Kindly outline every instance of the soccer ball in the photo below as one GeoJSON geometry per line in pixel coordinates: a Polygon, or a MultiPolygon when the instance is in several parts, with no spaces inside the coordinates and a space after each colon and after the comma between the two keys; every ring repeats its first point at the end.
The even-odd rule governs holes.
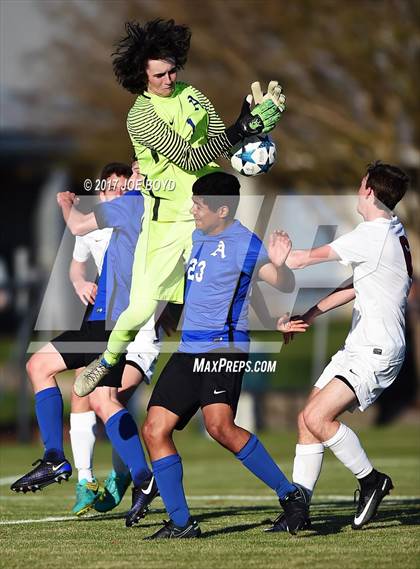
{"type": "Polygon", "coordinates": [[[231,158],[231,164],[234,169],[241,174],[247,176],[255,176],[263,173],[267,173],[276,160],[276,146],[272,139],[267,135],[256,135],[246,139],[233,149],[233,154],[231,158]]]}

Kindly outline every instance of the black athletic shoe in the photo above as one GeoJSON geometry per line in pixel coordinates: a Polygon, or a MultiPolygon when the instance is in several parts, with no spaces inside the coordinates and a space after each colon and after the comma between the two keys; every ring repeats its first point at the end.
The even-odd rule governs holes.
{"type": "Polygon", "coordinates": [[[62,480],[68,480],[72,473],[72,468],[69,462],[64,457],[62,460],[56,461],[51,461],[43,459],[36,460],[32,465],[33,466],[37,465],[36,467],[11,485],[11,490],[25,493],[29,491],[34,492],[56,482],[60,484],[62,480]]]}
{"type": "Polygon", "coordinates": [[[298,530],[304,529],[309,517],[309,497],[305,489],[297,484],[293,484],[296,486],[296,490],[287,494],[284,499],[280,500],[280,504],[284,510],[285,522],[287,530],[290,534],[295,535],[298,530]]]}
{"type": "Polygon", "coordinates": [[[153,500],[159,493],[157,485],[154,476],[153,476],[144,482],[142,486],[135,486],[132,490],[132,506],[126,516],[126,527],[130,527],[139,522],[139,520],[145,516],[149,508],[148,507],[153,500]]]}
{"type": "Polygon", "coordinates": [[[186,526],[182,527],[177,526],[171,521],[173,520],[167,521],[163,520],[164,526],[160,529],[154,534],[144,539],[146,540],[163,539],[197,538],[201,537],[201,531],[197,521],[190,518],[187,523],[186,526]]]}
{"type": "Polygon", "coordinates": [[[352,529],[359,529],[370,521],[375,515],[382,500],[394,487],[391,478],[386,474],[378,472],[377,480],[375,485],[370,486],[366,489],[356,490],[354,494],[355,504],[357,500],[357,494],[359,494],[357,509],[352,525],[352,529]]]}
{"type": "MultiPolygon", "coordinates": [[[[288,532],[288,526],[286,520],[285,512],[281,512],[273,522],[271,527],[264,529],[265,532],[288,532]]],[[[312,529],[311,519],[307,517],[302,528],[300,528],[304,530],[308,530],[312,529]]]]}

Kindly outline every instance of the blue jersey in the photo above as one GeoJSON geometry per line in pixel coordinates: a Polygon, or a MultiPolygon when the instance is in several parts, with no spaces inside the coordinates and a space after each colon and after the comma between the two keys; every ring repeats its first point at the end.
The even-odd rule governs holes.
{"type": "Polygon", "coordinates": [[[252,279],[262,265],[270,262],[265,248],[261,240],[236,220],[226,230],[219,234],[210,236],[197,229],[193,233],[193,247],[187,270],[184,317],[181,342],[178,351],[192,353],[200,353],[218,349],[231,347],[247,351],[249,346],[248,314],[249,296],[252,279]]]}
{"type": "Polygon", "coordinates": [[[103,320],[107,318],[115,322],[121,313],[129,305],[129,295],[131,286],[132,270],[135,249],[141,228],[144,209],[144,201],[141,192],[133,190],[127,192],[120,197],[108,202],[103,202],[97,205],[94,210],[95,217],[99,228],[110,227],[114,229],[104,260],[101,274],[99,279],[97,293],[92,311],[88,320],[103,320]]]}

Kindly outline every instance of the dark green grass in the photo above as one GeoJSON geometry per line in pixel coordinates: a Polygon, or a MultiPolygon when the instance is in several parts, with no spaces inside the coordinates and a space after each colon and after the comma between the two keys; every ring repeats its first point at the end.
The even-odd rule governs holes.
{"type": "MultiPolygon", "coordinates": [[[[124,567],[210,569],[254,567],[259,568],[290,567],[391,568],[419,567],[420,483],[419,439],[417,428],[400,426],[383,429],[370,429],[360,433],[376,467],[392,475],[395,486],[392,499],[384,502],[374,522],[361,531],[351,531],[350,524],[354,509],[350,499],[355,488],[354,478],[328,452],[312,508],[313,530],[302,532],[296,537],[280,534],[267,534],[262,531],[278,512],[278,505],[271,492],[255,479],[226,451],[191,429],[178,435],[177,443],[184,460],[185,485],[193,515],[197,517],[203,530],[203,539],[190,541],[145,542],[141,539],[156,531],[165,515],[160,499],[156,500],[153,510],[139,526],[126,530],[122,515],[131,502],[128,495],[114,514],[74,520],[69,513],[73,500],[74,482],[52,486],[34,495],[14,495],[5,484],[1,486],[2,521],[64,517],[64,521],[8,525],[0,525],[3,538],[1,564],[11,569],[31,566],[46,568],[103,568],[124,567]],[[245,500],[254,495],[259,499],[245,500]]],[[[39,446],[6,446],[2,448],[0,477],[19,475],[28,469],[40,452],[39,446]]],[[[287,474],[291,473],[295,434],[283,432],[262,436],[263,441],[287,474]]],[[[109,466],[109,446],[101,442],[96,451],[96,470],[103,475],[109,466]]]]}

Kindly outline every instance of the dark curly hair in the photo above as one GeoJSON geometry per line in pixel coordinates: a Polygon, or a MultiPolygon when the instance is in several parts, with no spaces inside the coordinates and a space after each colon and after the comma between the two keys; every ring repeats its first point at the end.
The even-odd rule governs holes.
{"type": "Polygon", "coordinates": [[[113,54],[113,68],[118,82],[127,90],[135,94],[142,94],[147,88],[147,79],[146,70],[148,59],[174,60],[177,69],[183,68],[186,62],[190,45],[191,31],[187,26],[175,24],[174,20],[156,19],[147,23],[142,27],[138,22],[127,22],[125,26],[127,34],[116,45],[116,50],[113,54]]]}

